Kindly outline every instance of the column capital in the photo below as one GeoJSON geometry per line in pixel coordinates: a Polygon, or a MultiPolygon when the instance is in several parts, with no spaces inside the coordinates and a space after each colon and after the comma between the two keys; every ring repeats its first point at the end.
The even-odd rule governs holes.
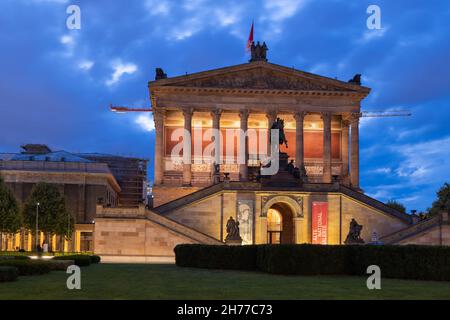
{"type": "Polygon", "coordinates": [[[324,121],[328,121],[327,122],[331,120],[332,114],[332,112],[328,111],[324,112],[322,112],[320,113],[321,117],[324,121]]]}
{"type": "Polygon", "coordinates": [[[154,120],[162,120],[164,119],[166,115],[166,111],[163,109],[153,109],[152,112],[154,120]]]}
{"type": "Polygon", "coordinates": [[[194,108],[192,107],[182,107],[181,109],[184,117],[186,118],[187,117],[192,117],[194,112],[194,108]]]}
{"type": "Polygon", "coordinates": [[[305,116],[309,113],[305,111],[298,111],[300,112],[295,112],[294,115],[294,119],[297,121],[303,121],[305,116]]]}
{"type": "Polygon", "coordinates": [[[239,117],[242,119],[248,119],[250,113],[248,109],[242,109],[240,110],[239,111],[239,117]]]}
{"type": "Polygon", "coordinates": [[[213,110],[210,113],[210,114],[213,118],[218,117],[220,117],[223,112],[223,110],[219,108],[217,108],[213,110]]]}
{"type": "Polygon", "coordinates": [[[349,127],[350,123],[350,120],[346,119],[343,119],[341,122],[343,127],[349,127]]]}
{"type": "Polygon", "coordinates": [[[277,115],[277,114],[276,110],[275,110],[269,109],[271,110],[266,110],[266,115],[265,113],[266,118],[270,120],[271,119],[276,119],[277,115]]]}
{"type": "Polygon", "coordinates": [[[362,115],[362,114],[358,112],[356,113],[351,113],[349,119],[350,123],[353,124],[358,124],[360,119],[362,115]]]}

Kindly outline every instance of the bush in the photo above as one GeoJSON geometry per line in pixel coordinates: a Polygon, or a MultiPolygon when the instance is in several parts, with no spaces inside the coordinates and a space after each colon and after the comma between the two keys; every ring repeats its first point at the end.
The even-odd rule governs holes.
{"type": "Polygon", "coordinates": [[[49,262],[52,271],[66,271],[68,267],[75,264],[73,260],[62,260],[52,259],[47,261],[49,262]]]}
{"type": "Polygon", "coordinates": [[[0,256],[0,261],[9,260],[29,260],[30,258],[31,257],[20,255],[7,255],[3,256],[0,256]]]}
{"type": "Polygon", "coordinates": [[[86,255],[67,255],[65,256],[58,256],[53,258],[53,260],[72,260],[74,264],[80,267],[87,266],[88,266],[91,264],[91,260],[90,256],[86,255]]]}
{"type": "Polygon", "coordinates": [[[259,246],[257,255],[259,258],[257,264],[257,269],[270,273],[281,274],[319,275],[320,274],[345,274],[346,266],[346,251],[344,246],[325,246],[303,245],[267,245],[263,246],[259,246]]]}
{"type": "Polygon", "coordinates": [[[0,282],[5,282],[14,281],[17,279],[18,275],[18,270],[16,267],[8,266],[0,266],[0,282]]]}
{"type": "Polygon", "coordinates": [[[247,246],[219,246],[197,245],[180,245],[175,248],[177,266],[224,269],[257,270],[275,274],[298,275],[350,275],[361,276],[366,275],[367,266],[378,265],[381,269],[382,277],[391,278],[423,280],[450,280],[450,247],[428,246],[381,246],[359,245],[350,246],[328,245],[324,246],[303,244],[305,245],[269,245],[247,246]]]}
{"type": "Polygon", "coordinates": [[[0,266],[7,266],[16,267],[20,276],[35,275],[39,275],[48,273],[52,270],[50,264],[48,261],[40,260],[20,260],[10,259],[8,260],[4,260],[0,261],[0,266]]]}
{"type": "Polygon", "coordinates": [[[97,264],[101,262],[101,257],[97,255],[90,255],[90,259],[92,264],[97,264]]]}
{"type": "Polygon", "coordinates": [[[210,245],[203,245],[199,244],[189,245],[182,244],[175,247],[176,263],[178,266],[189,267],[198,267],[202,268],[223,269],[250,270],[256,270],[256,246],[224,246],[218,245],[214,246],[210,245]]]}

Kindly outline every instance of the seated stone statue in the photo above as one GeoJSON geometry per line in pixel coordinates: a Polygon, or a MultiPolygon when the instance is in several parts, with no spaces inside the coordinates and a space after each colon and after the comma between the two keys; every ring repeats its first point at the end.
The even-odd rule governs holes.
{"type": "Polygon", "coordinates": [[[344,243],[347,244],[362,244],[365,242],[364,241],[361,237],[361,233],[363,226],[358,224],[356,220],[352,219],[350,223],[350,229],[346,239],[344,243]]]}
{"type": "Polygon", "coordinates": [[[240,223],[232,218],[234,217],[230,217],[227,223],[226,227],[227,235],[225,241],[242,241],[242,239],[240,235],[239,224],[240,223]]]}

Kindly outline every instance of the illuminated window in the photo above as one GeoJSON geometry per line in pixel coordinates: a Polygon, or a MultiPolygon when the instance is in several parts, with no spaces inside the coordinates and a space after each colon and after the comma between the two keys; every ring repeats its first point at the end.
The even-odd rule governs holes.
{"type": "Polygon", "coordinates": [[[269,209],[267,215],[267,221],[268,243],[271,244],[278,244],[281,242],[282,222],[282,216],[281,214],[278,210],[274,209],[269,209]]]}

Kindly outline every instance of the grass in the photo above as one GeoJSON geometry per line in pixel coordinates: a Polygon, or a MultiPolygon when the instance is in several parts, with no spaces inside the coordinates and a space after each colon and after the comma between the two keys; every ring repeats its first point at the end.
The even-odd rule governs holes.
{"type": "Polygon", "coordinates": [[[82,290],[67,290],[66,285],[66,280],[68,276],[65,272],[55,271],[43,276],[21,277],[16,282],[0,283],[0,300],[15,299],[450,299],[450,286],[448,282],[435,282],[382,279],[382,290],[367,290],[365,277],[326,276],[307,277],[303,276],[281,276],[250,272],[213,270],[182,268],[171,265],[100,264],[82,268],[81,282],[82,290]]]}

